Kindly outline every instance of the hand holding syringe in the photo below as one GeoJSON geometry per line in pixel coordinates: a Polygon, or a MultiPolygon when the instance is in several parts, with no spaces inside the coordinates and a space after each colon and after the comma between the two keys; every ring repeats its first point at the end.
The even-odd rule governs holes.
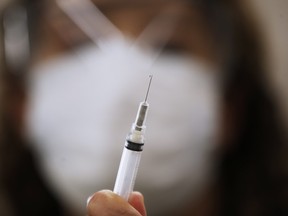
{"type": "Polygon", "coordinates": [[[122,197],[128,201],[130,194],[133,190],[134,185],[139,165],[144,144],[145,123],[148,111],[149,105],[147,99],[151,83],[153,77],[151,74],[150,77],[149,83],[146,95],[144,101],[140,103],[135,121],[132,125],[131,129],[127,136],[118,172],[114,188],[114,192],[122,197]]]}

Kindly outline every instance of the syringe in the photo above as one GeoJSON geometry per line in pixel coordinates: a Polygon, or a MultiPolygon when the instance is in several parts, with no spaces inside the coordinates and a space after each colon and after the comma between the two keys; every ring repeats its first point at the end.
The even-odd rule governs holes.
{"type": "Polygon", "coordinates": [[[144,101],[140,103],[135,121],[132,125],[131,129],[126,138],[126,140],[119,167],[117,176],[113,192],[121,196],[127,201],[130,195],[133,190],[139,165],[144,144],[144,135],[146,127],[145,123],[148,111],[149,105],[147,102],[148,95],[150,88],[151,82],[153,77],[151,74],[150,77],[149,83],[146,95],[144,101]]]}

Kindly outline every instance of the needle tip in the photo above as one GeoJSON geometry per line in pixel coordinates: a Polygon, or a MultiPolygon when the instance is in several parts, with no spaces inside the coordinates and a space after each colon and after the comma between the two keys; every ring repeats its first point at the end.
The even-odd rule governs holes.
{"type": "Polygon", "coordinates": [[[149,92],[152,80],[153,76],[153,74],[150,74],[149,77],[150,78],[147,91],[146,94],[144,102],[147,102],[149,92]]]}

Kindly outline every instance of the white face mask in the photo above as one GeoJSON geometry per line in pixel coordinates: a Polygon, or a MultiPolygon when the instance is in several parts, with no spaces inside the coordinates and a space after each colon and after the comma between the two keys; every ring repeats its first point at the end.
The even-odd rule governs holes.
{"type": "Polygon", "coordinates": [[[127,44],[115,41],[111,52],[104,53],[93,47],[83,49],[73,54],[67,55],[34,68],[30,75],[28,107],[26,115],[27,132],[33,143],[33,148],[39,156],[39,166],[48,184],[64,203],[75,208],[84,215],[87,197],[97,190],[113,188],[126,136],[135,117],[139,102],[143,100],[148,82],[148,75],[154,73],[153,80],[148,101],[150,105],[147,123],[146,141],[136,182],[135,189],[144,193],[149,215],[159,214],[170,207],[173,208],[199,194],[201,190],[209,181],[213,162],[210,154],[215,147],[215,141],[218,113],[219,92],[217,83],[215,79],[215,71],[210,71],[201,64],[196,62],[189,58],[172,55],[161,55],[149,71],[142,71],[150,55],[140,50],[128,51],[127,44]]]}

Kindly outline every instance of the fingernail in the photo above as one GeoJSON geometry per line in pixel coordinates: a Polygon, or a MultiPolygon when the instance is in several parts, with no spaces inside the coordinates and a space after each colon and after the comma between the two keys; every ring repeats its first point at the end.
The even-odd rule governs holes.
{"type": "Polygon", "coordinates": [[[92,199],[93,195],[90,195],[87,199],[86,204],[86,208],[88,206],[91,199],[92,199]]]}

